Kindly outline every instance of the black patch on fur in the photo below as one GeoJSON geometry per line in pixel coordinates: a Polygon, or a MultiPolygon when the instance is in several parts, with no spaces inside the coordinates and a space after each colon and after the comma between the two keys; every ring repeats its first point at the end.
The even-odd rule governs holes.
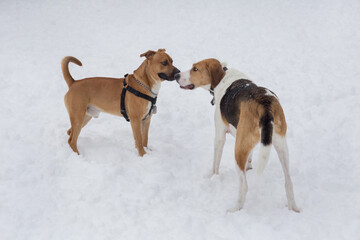
{"type": "Polygon", "coordinates": [[[259,126],[261,129],[261,142],[265,145],[271,144],[273,128],[273,120],[274,122],[271,106],[272,103],[276,97],[267,95],[267,88],[259,87],[255,84],[249,80],[245,79],[241,79],[235,81],[229,86],[220,102],[220,107],[221,113],[228,123],[237,128],[239,120],[241,109],[241,103],[245,101],[253,100],[263,106],[265,110],[264,114],[260,117],[259,126]]]}
{"type": "Polygon", "coordinates": [[[228,122],[236,128],[238,124],[241,108],[240,110],[240,105],[242,101],[247,101],[253,98],[253,94],[257,86],[249,80],[245,79],[241,79],[235,81],[229,86],[220,103],[220,107],[221,113],[228,122]]]}

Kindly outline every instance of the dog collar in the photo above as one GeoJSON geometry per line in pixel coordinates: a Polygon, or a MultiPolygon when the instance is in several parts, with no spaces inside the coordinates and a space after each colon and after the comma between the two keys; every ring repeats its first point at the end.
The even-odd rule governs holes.
{"type": "Polygon", "coordinates": [[[212,104],[210,105],[214,105],[215,103],[214,89],[215,88],[210,87],[209,91],[210,93],[213,97],[213,98],[210,103],[212,104]]]}
{"type": "Polygon", "coordinates": [[[136,82],[144,88],[149,92],[155,97],[158,95],[151,90],[151,89],[141,82],[134,76],[136,82]]]}
{"type": "MultiPolygon", "coordinates": [[[[210,94],[214,97],[213,98],[210,103],[212,104],[210,105],[215,105],[215,101],[214,88],[212,87],[211,86],[209,90],[210,94]]],[[[223,70],[226,71],[229,69],[227,67],[223,67],[223,70]]]]}

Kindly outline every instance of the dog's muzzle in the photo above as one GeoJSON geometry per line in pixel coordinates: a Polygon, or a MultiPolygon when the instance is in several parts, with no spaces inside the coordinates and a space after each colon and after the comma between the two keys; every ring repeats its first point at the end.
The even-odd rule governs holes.
{"type": "Polygon", "coordinates": [[[175,79],[182,89],[191,90],[195,89],[195,85],[194,84],[190,82],[190,71],[186,71],[186,72],[177,73],[175,76],[175,79]]]}
{"type": "Polygon", "coordinates": [[[177,75],[176,73],[174,77],[177,82],[179,82],[181,76],[178,72],[177,75]]]}
{"type": "Polygon", "coordinates": [[[158,73],[158,75],[161,79],[169,81],[173,81],[175,80],[175,76],[179,73],[180,73],[180,70],[175,67],[174,68],[174,69],[170,76],[168,76],[164,73],[158,73]]]}

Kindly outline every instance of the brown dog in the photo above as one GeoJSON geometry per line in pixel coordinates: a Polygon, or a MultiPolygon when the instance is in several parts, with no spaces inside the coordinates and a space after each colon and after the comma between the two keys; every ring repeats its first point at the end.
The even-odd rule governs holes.
{"type": "Polygon", "coordinates": [[[177,68],[172,65],[173,61],[171,57],[165,53],[165,49],[160,49],[156,52],[150,50],[140,55],[140,57],[146,57],[142,64],[132,73],[125,78],[112,78],[98,77],[88,78],[76,81],[72,77],[69,72],[68,65],[70,61],[82,67],[81,62],[75,58],[70,56],[66,57],[62,60],[62,70],[65,80],[69,87],[64,99],[71,123],[71,127],[68,131],[69,138],[68,142],[73,151],[79,154],[77,146],[77,140],[81,130],[93,117],[97,118],[100,112],[105,112],[119,116],[123,116],[130,120],[136,147],[140,156],[142,156],[146,153],[144,149],[148,143],[148,132],[152,114],[156,108],[156,97],[159,91],[161,82],[165,80],[173,81],[176,73],[180,72],[177,68]],[[144,99],[144,95],[148,97],[150,99],[144,99]],[[122,93],[125,88],[124,92],[129,91],[128,93],[122,93]]]}

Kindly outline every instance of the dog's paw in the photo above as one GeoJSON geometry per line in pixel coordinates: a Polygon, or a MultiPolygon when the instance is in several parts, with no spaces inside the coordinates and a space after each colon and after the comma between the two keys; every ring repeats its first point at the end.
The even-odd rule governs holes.
{"type": "Polygon", "coordinates": [[[212,170],[211,172],[204,175],[204,178],[208,179],[212,179],[214,177],[219,175],[219,173],[214,173],[212,170]]]}
{"type": "Polygon", "coordinates": [[[244,205],[244,198],[242,201],[238,201],[235,206],[236,207],[231,208],[226,211],[229,213],[233,213],[238,211],[242,209],[244,205]]]}
{"type": "Polygon", "coordinates": [[[138,150],[138,153],[140,157],[143,157],[146,153],[147,152],[143,149],[139,149],[141,150],[138,150]]]}
{"type": "Polygon", "coordinates": [[[248,162],[246,167],[246,171],[253,169],[252,164],[249,162],[248,162]]]}
{"type": "Polygon", "coordinates": [[[288,209],[293,211],[297,213],[300,213],[300,209],[295,205],[297,204],[292,204],[294,205],[290,205],[289,204],[288,209]]]}
{"type": "Polygon", "coordinates": [[[227,213],[234,213],[239,211],[243,208],[239,206],[235,206],[235,207],[228,209],[227,208],[227,213]]]}

